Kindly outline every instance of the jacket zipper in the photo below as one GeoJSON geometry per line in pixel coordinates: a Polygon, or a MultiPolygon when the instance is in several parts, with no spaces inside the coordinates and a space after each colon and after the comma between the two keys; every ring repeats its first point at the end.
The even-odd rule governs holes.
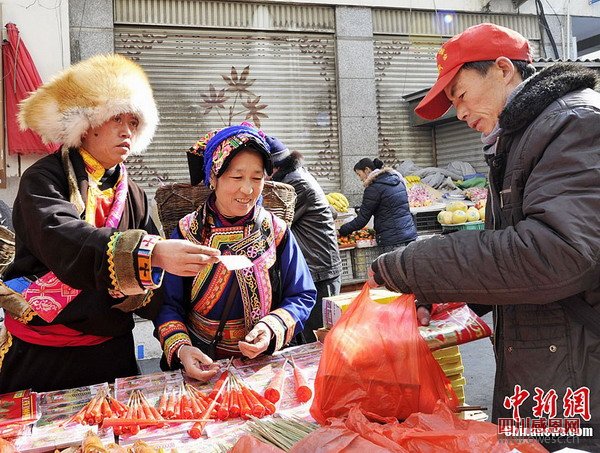
{"type": "MultiPolygon", "coordinates": [[[[494,304],[492,313],[493,317],[493,337],[494,339],[493,344],[493,348],[496,360],[498,356],[498,351],[497,347],[498,341],[497,335],[498,313],[497,306],[494,304]]],[[[493,189],[493,185],[490,185],[490,193],[489,191],[491,207],[490,211],[492,216],[492,230],[495,231],[496,229],[496,221],[493,189]]],[[[488,181],[492,180],[491,179],[492,174],[491,167],[488,171],[488,181]]],[[[498,142],[496,145],[496,151],[498,148],[498,142]]]]}

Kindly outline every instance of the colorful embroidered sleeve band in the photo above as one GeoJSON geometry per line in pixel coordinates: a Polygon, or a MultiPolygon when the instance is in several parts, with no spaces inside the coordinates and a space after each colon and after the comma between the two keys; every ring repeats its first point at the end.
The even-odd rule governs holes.
{"type": "Polygon", "coordinates": [[[113,234],[108,246],[107,253],[112,287],[108,290],[113,297],[141,294],[150,289],[154,289],[161,285],[163,271],[153,273],[151,265],[151,256],[153,248],[161,238],[159,236],[149,235],[143,230],[129,230],[113,234]]]}
{"type": "Polygon", "coordinates": [[[168,363],[170,367],[180,347],[184,345],[192,345],[187,329],[184,323],[179,321],[169,321],[158,326],[158,336],[168,363]]]}
{"type": "Polygon", "coordinates": [[[164,271],[152,267],[152,253],[155,246],[162,238],[156,235],[146,235],[141,239],[137,254],[137,267],[139,279],[142,286],[147,289],[155,289],[160,286],[164,273],[164,271]]]}

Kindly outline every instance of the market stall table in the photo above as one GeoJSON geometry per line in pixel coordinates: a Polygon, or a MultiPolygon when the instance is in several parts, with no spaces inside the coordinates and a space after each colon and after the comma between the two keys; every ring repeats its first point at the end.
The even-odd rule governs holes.
{"type": "MultiPolygon", "coordinates": [[[[124,404],[128,404],[134,391],[139,390],[155,408],[164,391],[179,391],[187,382],[206,394],[212,389],[217,376],[205,385],[189,379],[180,371],[147,374],[117,379],[112,387],[105,383],[91,386],[37,394],[38,412],[41,416],[33,426],[26,427],[15,441],[17,451],[24,453],[40,453],[70,446],[79,446],[88,430],[96,431],[105,445],[115,441],[114,430],[78,424],[69,420],[100,391],[113,395],[124,404]]],[[[122,446],[131,446],[137,441],[143,441],[155,448],[168,450],[175,449],[179,452],[194,451],[226,451],[246,432],[242,429],[247,421],[240,418],[233,418],[222,421],[209,421],[201,439],[192,439],[188,433],[194,422],[178,423],[163,427],[153,427],[142,429],[135,435],[116,436],[117,443],[122,446]]],[[[249,387],[262,394],[273,375],[283,364],[287,358],[292,359],[298,368],[304,371],[308,385],[312,389],[321,354],[322,345],[318,342],[286,349],[271,356],[264,356],[251,360],[233,359],[231,369],[249,387]]],[[[293,368],[288,365],[282,399],[276,404],[277,414],[311,420],[309,412],[312,399],[304,402],[298,401],[295,395],[293,368]]],[[[224,369],[228,360],[220,361],[224,369]]]]}

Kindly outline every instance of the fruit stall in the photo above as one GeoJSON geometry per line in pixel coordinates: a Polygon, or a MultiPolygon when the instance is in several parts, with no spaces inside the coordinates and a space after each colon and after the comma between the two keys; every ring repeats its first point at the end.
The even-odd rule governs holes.
{"type": "MultiPolygon", "coordinates": [[[[460,230],[475,230],[484,229],[485,211],[487,192],[485,178],[478,177],[465,181],[455,181],[459,185],[466,184],[465,189],[458,189],[451,192],[442,192],[424,184],[418,176],[410,175],[405,177],[410,208],[420,240],[436,234],[446,234],[460,230]]],[[[355,287],[366,281],[368,270],[372,262],[380,255],[394,249],[390,247],[382,247],[377,245],[371,219],[370,223],[366,227],[347,236],[338,237],[338,246],[342,263],[342,284],[346,289],[355,287]]],[[[338,192],[327,194],[327,199],[337,213],[336,224],[337,229],[357,216],[344,195],[338,192]]]]}
{"type": "Polygon", "coordinates": [[[375,239],[375,231],[371,228],[366,227],[358,231],[354,232],[347,236],[338,237],[338,246],[342,263],[342,285],[360,284],[367,280],[367,273],[371,263],[380,255],[389,251],[393,250],[393,247],[386,247],[378,246],[375,239]]]}

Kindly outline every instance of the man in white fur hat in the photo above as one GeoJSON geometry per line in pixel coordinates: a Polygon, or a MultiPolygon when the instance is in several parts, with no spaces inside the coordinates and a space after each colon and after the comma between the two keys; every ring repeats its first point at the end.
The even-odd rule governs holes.
{"type": "Polygon", "coordinates": [[[159,303],[152,290],[160,286],[164,270],[183,276],[194,276],[205,264],[216,262],[219,251],[180,240],[161,240],[151,220],[147,198],[141,188],[128,178],[124,163],[129,154],[140,154],[150,143],[158,123],[158,113],[148,79],[139,65],[120,55],[95,56],[72,66],[41,87],[20,105],[19,121],[22,128],[35,130],[47,143],[61,143],[61,149],[33,164],[23,175],[14,205],[13,220],[16,237],[16,256],[0,285],[0,305],[5,311],[6,318],[0,336],[0,393],[30,388],[45,391],[89,385],[137,374],[132,331],[134,312],[147,317],[155,315],[159,303]]]}

